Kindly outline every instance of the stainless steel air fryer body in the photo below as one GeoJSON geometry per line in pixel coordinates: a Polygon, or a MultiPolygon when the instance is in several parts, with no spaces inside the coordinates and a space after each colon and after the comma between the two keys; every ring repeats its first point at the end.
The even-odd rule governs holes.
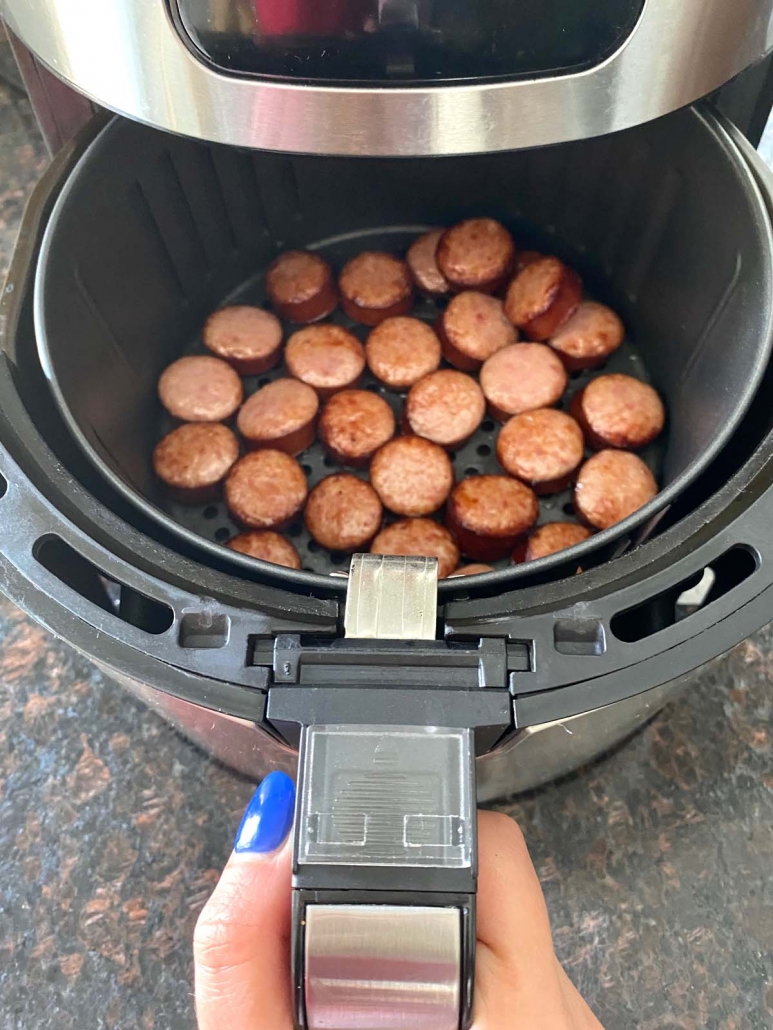
{"type": "Polygon", "coordinates": [[[674,112],[725,83],[773,48],[773,0],[296,0],[0,0],[7,23],[43,64],[85,96],[143,125],[98,117],[61,151],[35,193],[0,306],[0,589],[213,754],[253,777],[279,767],[299,774],[293,890],[296,1026],[308,1030],[337,1025],[399,1025],[411,1030],[468,1030],[472,1017],[477,865],[475,804],[562,775],[623,739],[659,709],[694,673],[767,621],[773,609],[773,371],[768,360],[773,334],[773,182],[742,135],[707,108],[674,112]],[[440,225],[479,211],[479,203],[520,233],[572,258],[589,281],[598,273],[653,360],[653,378],[667,397],[673,422],[661,500],[648,519],[552,559],[437,586],[435,560],[354,556],[349,580],[252,563],[171,524],[122,453],[130,424],[145,455],[157,369],[192,341],[202,318],[284,246],[431,219],[440,225]],[[351,992],[359,954],[389,988],[351,992]],[[388,978],[390,939],[408,942],[401,976],[388,978]],[[728,338],[747,354],[734,376],[728,338]],[[457,160],[401,162],[381,158],[455,156],[457,160]],[[417,981],[429,1003],[416,1009],[417,981]],[[372,158],[355,164],[326,157],[372,158]]]}
{"type": "Polygon", "coordinates": [[[363,156],[423,156],[477,153],[543,145],[607,133],[650,120],[706,95],[767,53],[773,45],[773,0],[517,0],[478,0],[473,5],[446,0],[348,0],[334,5],[307,1],[291,5],[272,0],[4,0],[4,16],[13,30],[55,74],[107,108],[162,129],[222,143],[287,152],[363,156]],[[319,15],[328,8],[339,13],[334,19],[319,15]]]}

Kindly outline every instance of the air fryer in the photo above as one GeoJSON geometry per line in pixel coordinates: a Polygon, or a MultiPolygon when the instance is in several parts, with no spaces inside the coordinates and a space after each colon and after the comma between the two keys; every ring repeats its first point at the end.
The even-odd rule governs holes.
{"type": "MultiPolygon", "coordinates": [[[[477,50],[454,5],[338,3],[313,16],[305,5],[139,0],[131,16],[151,31],[141,55],[112,33],[118,3],[47,4],[39,17],[15,1],[6,3],[12,25],[40,56],[83,92],[134,119],[97,115],[56,156],[32,200],[2,299],[3,348],[0,363],[0,570],[5,593],[217,756],[256,778],[272,768],[299,769],[293,901],[299,1027],[375,1018],[371,1003],[345,993],[351,904],[371,918],[395,909],[412,941],[429,919],[453,961],[435,985],[434,1023],[406,1022],[412,995],[408,977],[387,1015],[407,1026],[466,1027],[471,1013],[475,896],[475,804],[565,773],[630,734],[708,662],[768,621],[771,608],[771,346],[773,342],[773,184],[747,139],[709,103],[683,108],[768,50],[764,0],[728,22],[721,4],[617,3],[555,6],[561,39],[544,27],[523,53],[511,45],[517,31],[534,24],[538,4],[511,5],[496,63],[477,50]],[[629,334],[611,365],[650,379],[667,401],[668,433],[645,457],[661,478],[661,493],[641,512],[564,553],[468,579],[437,581],[431,561],[323,553],[296,527],[303,571],[254,562],[221,546],[233,528],[222,505],[181,508],[163,496],[149,472],[149,453],[165,426],[153,386],[166,363],[201,347],[200,326],[210,310],[234,298],[262,304],[262,273],[280,249],[316,248],[337,266],[366,246],[402,251],[417,232],[482,212],[504,221],[522,244],[555,252],[579,269],[591,293],[621,311],[629,334]],[[712,58],[678,50],[699,21],[712,58]],[[321,953],[337,956],[338,975],[324,985],[314,973],[321,953]],[[308,54],[308,78],[296,80],[288,54],[308,54]],[[674,31],[654,54],[652,36],[667,17],[674,31]],[[320,936],[323,914],[336,917],[333,941],[320,936]],[[114,61],[93,58],[94,32],[114,61]],[[660,76],[661,92],[646,89],[648,75],[660,76]]],[[[495,470],[494,426],[486,425],[454,458],[458,474],[495,470]]],[[[751,81],[754,107],[769,107],[756,70],[720,100],[728,104],[751,81]]],[[[479,42],[497,21],[498,7],[481,1],[475,12],[479,42]]],[[[331,471],[320,449],[301,457],[312,483],[331,471]]],[[[569,498],[559,495],[543,516],[553,518],[569,498]]]]}

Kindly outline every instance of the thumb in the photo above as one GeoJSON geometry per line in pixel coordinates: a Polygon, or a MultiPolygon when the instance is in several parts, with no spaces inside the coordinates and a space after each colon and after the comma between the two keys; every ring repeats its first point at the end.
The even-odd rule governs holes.
{"type": "Polygon", "coordinates": [[[291,779],[282,772],[273,772],[261,783],[247,808],[236,836],[235,848],[212,895],[199,917],[194,936],[196,1010],[200,1030],[292,1030],[292,1008],[289,976],[290,960],[290,890],[291,844],[286,840],[293,819],[294,787],[291,779]]]}

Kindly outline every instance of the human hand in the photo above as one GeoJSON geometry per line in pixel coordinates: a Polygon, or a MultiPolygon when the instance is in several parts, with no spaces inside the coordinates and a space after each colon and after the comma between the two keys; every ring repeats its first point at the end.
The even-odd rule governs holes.
{"type": "MultiPolygon", "coordinates": [[[[287,775],[277,772],[264,779],[247,809],[238,832],[235,849],[214,892],[198,919],[194,940],[196,1007],[200,1030],[293,1030],[290,978],[290,883],[291,849],[287,841],[293,814],[294,789],[287,775]]],[[[505,815],[479,813],[479,872],[477,914],[477,954],[473,1030],[602,1030],[601,1026],[555,957],[545,899],[519,827],[505,815]]]]}

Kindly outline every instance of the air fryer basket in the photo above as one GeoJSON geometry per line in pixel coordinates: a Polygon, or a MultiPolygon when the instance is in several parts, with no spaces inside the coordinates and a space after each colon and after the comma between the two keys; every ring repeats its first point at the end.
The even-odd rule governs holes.
{"type": "MultiPolygon", "coordinates": [[[[100,472],[139,508],[200,547],[243,568],[251,561],[217,546],[229,530],[217,505],[194,513],[169,505],[150,473],[150,452],[165,427],[154,390],[161,369],[182,353],[200,347],[199,328],[211,309],[236,296],[260,303],[260,274],[281,248],[319,246],[338,266],[355,251],[376,246],[400,251],[424,224],[447,224],[471,214],[487,213],[510,225],[519,243],[559,254],[580,271],[591,294],[611,304],[625,319],[630,338],[615,367],[648,375],[667,400],[669,423],[666,453],[650,452],[650,462],[661,465],[661,494],[630,518],[572,550],[586,564],[617,537],[622,548],[710,464],[739,424],[766,367],[773,335],[771,227],[759,190],[724,131],[710,116],[688,109],[651,124],[615,136],[529,152],[436,160],[390,161],[323,159],[247,153],[167,136],[119,119],[90,146],[63,190],[48,227],[36,276],[36,321],[41,360],[64,418],[100,472]]],[[[457,457],[457,472],[491,469],[490,444],[478,439],[457,457]]],[[[319,573],[335,568],[327,556],[312,552],[303,538],[304,564],[319,573]]],[[[306,460],[312,482],[327,472],[319,451],[306,460]]],[[[504,582],[524,574],[525,566],[492,574],[504,582]]],[[[321,578],[275,569],[275,576],[301,577],[311,586],[321,578]]],[[[543,567],[564,560],[564,555],[543,559],[543,567]]]]}

